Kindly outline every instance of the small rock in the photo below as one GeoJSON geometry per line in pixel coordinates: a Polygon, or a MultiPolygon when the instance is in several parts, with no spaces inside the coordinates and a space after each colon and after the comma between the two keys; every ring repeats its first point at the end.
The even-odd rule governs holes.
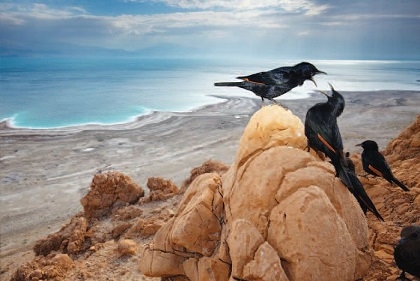
{"type": "Polygon", "coordinates": [[[118,252],[120,256],[129,255],[135,255],[137,251],[137,243],[130,239],[124,239],[118,242],[118,252]]]}

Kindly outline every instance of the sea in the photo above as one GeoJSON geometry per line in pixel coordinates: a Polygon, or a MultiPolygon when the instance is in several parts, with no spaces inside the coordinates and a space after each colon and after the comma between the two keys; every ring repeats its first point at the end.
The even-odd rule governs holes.
{"type": "MultiPolygon", "coordinates": [[[[87,58],[4,57],[0,59],[1,72],[0,83],[0,121],[7,120],[11,126],[19,128],[49,129],[90,124],[118,124],[131,121],[140,116],[156,111],[188,112],[209,104],[221,102],[220,97],[256,97],[251,92],[235,87],[214,87],[214,82],[227,81],[237,81],[235,77],[272,69],[281,66],[298,64],[301,60],[260,59],[204,58],[87,58]]],[[[337,91],[420,90],[420,61],[315,60],[311,60],[315,66],[329,75],[316,75],[317,87],[310,81],[306,81],[303,86],[294,89],[279,99],[299,99],[306,98],[317,89],[328,90],[330,82],[337,91]]]]}

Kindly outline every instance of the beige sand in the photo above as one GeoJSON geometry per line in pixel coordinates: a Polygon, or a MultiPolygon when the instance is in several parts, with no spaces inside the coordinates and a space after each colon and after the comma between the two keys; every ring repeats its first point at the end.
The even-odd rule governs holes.
{"type": "MultiPolygon", "coordinates": [[[[116,170],[126,173],[144,188],[148,177],[155,176],[171,179],[177,184],[181,184],[182,180],[188,176],[191,169],[209,159],[217,160],[230,164],[234,158],[241,134],[250,117],[260,106],[259,98],[243,98],[224,98],[221,103],[204,107],[192,112],[182,113],[172,113],[158,112],[140,118],[133,123],[110,126],[91,126],[77,127],[60,130],[34,130],[9,128],[5,122],[1,124],[0,133],[0,193],[0,232],[1,236],[0,255],[3,260],[31,256],[26,251],[30,250],[36,240],[58,229],[69,218],[82,209],[79,200],[85,193],[94,174],[103,171],[116,170]]],[[[377,92],[342,92],[346,99],[346,108],[339,120],[340,127],[346,150],[353,152],[361,152],[355,145],[366,139],[375,139],[382,148],[412,122],[420,112],[420,92],[406,91],[379,91],[377,92]]],[[[316,93],[312,98],[301,100],[285,100],[281,102],[303,120],[308,108],[317,102],[325,101],[325,96],[316,93]]]]}

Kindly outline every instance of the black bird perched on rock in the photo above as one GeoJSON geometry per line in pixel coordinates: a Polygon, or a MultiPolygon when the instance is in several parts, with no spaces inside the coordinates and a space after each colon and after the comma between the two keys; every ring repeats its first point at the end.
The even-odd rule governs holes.
{"type": "Polygon", "coordinates": [[[353,162],[349,157],[349,152],[346,152],[345,156],[346,164],[345,169],[348,177],[351,183],[353,189],[349,188],[350,191],[354,196],[357,200],[363,211],[366,215],[367,210],[371,211],[379,220],[384,221],[384,220],[377,210],[374,204],[366,192],[362,184],[358,178],[355,172],[355,166],[353,162]]]}
{"type": "Polygon", "coordinates": [[[349,157],[348,153],[344,154],[343,149],[343,143],[337,122],[337,118],[342,114],[345,106],[345,101],[342,95],[335,91],[331,84],[332,97],[321,91],[329,100],[324,103],[319,103],[310,108],[307,113],[305,121],[305,134],[308,140],[308,147],[322,152],[331,159],[331,162],[335,168],[336,174],[347,187],[351,193],[355,196],[364,213],[368,210],[372,212],[378,219],[384,221],[364,189],[362,184],[355,173],[354,164],[349,157]]]}
{"type": "Polygon", "coordinates": [[[402,271],[402,272],[399,278],[402,280],[408,280],[405,276],[405,272],[420,278],[420,225],[411,225],[404,228],[401,232],[401,238],[396,246],[394,250],[394,258],[397,265],[402,271]]]}
{"type": "Polygon", "coordinates": [[[405,191],[409,191],[408,187],[401,182],[397,179],[396,179],[391,170],[383,155],[379,152],[378,145],[375,141],[371,140],[367,140],[355,146],[360,146],[364,149],[362,153],[362,162],[364,171],[375,176],[383,177],[385,179],[390,183],[395,183],[405,191]]]}
{"type": "MultiPolygon", "coordinates": [[[[324,103],[319,103],[310,108],[307,112],[305,120],[305,134],[308,140],[308,148],[311,148],[318,152],[321,152],[331,159],[331,162],[334,166],[336,171],[336,175],[346,177],[344,168],[345,164],[345,156],[343,150],[343,144],[339,128],[337,122],[337,117],[339,117],[344,110],[345,102],[341,94],[334,90],[334,88],[330,85],[332,92],[332,97],[321,91],[328,99],[328,101],[324,103]]],[[[349,180],[345,178],[344,182],[348,186],[349,180]]]]}
{"type": "Polygon", "coordinates": [[[325,72],[318,70],[313,64],[306,62],[302,62],[294,66],[280,67],[269,71],[256,73],[248,76],[240,76],[236,78],[239,79],[244,80],[239,82],[218,82],[213,85],[218,86],[236,86],[251,91],[262,99],[263,103],[265,98],[273,102],[278,103],[273,99],[286,93],[297,86],[301,86],[306,80],[311,80],[315,85],[317,85],[313,77],[314,75],[322,73],[322,74],[326,74],[325,72]]]}

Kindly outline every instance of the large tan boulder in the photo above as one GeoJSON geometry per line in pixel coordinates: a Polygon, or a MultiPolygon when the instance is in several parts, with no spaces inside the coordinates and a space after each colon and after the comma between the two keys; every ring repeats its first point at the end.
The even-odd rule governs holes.
{"type": "Polygon", "coordinates": [[[277,106],[267,106],[258,111],[251,119],[241,139],[235,161],[228,171],[220,178],[219,174],[210,173],[197,176],[185,193],[176,215],[158,231],[152,244],[143,246],[140,269],[145,274],[151,276],[168,276],[183,275],[192,280],[321,280],[355,280],[363,277],[370,265],[371,254],[369,247],[367,223],[365,217],[356,200],[339,179],[335,178],[333,167],[305,151],[306,141],[302,122],[289,111],[277,106]],[[156,263],[163,263],[157,268],[156,263]]]}
{"type": "Polygon", "coordinates": [[[166,223],[156,234],[153,243],[142,247],[142,260],[140,264],[140,269],[145,275],[154,276],[165,276],[185,274],[182,263],[188,259],[198,256],[209,256],[213,254],[220,240],[221,226],[221,222],[223,210],[223,202],[220,194],[221,182],[219,174],[215,173],[207,173],[196,178],[189,187],[180,203],[177,214],[166,223]],[[167,264],[156,263],[156,260],[167,260],[167,264]],[[163,268],[169,268],[164,271],[163,268]]]}

